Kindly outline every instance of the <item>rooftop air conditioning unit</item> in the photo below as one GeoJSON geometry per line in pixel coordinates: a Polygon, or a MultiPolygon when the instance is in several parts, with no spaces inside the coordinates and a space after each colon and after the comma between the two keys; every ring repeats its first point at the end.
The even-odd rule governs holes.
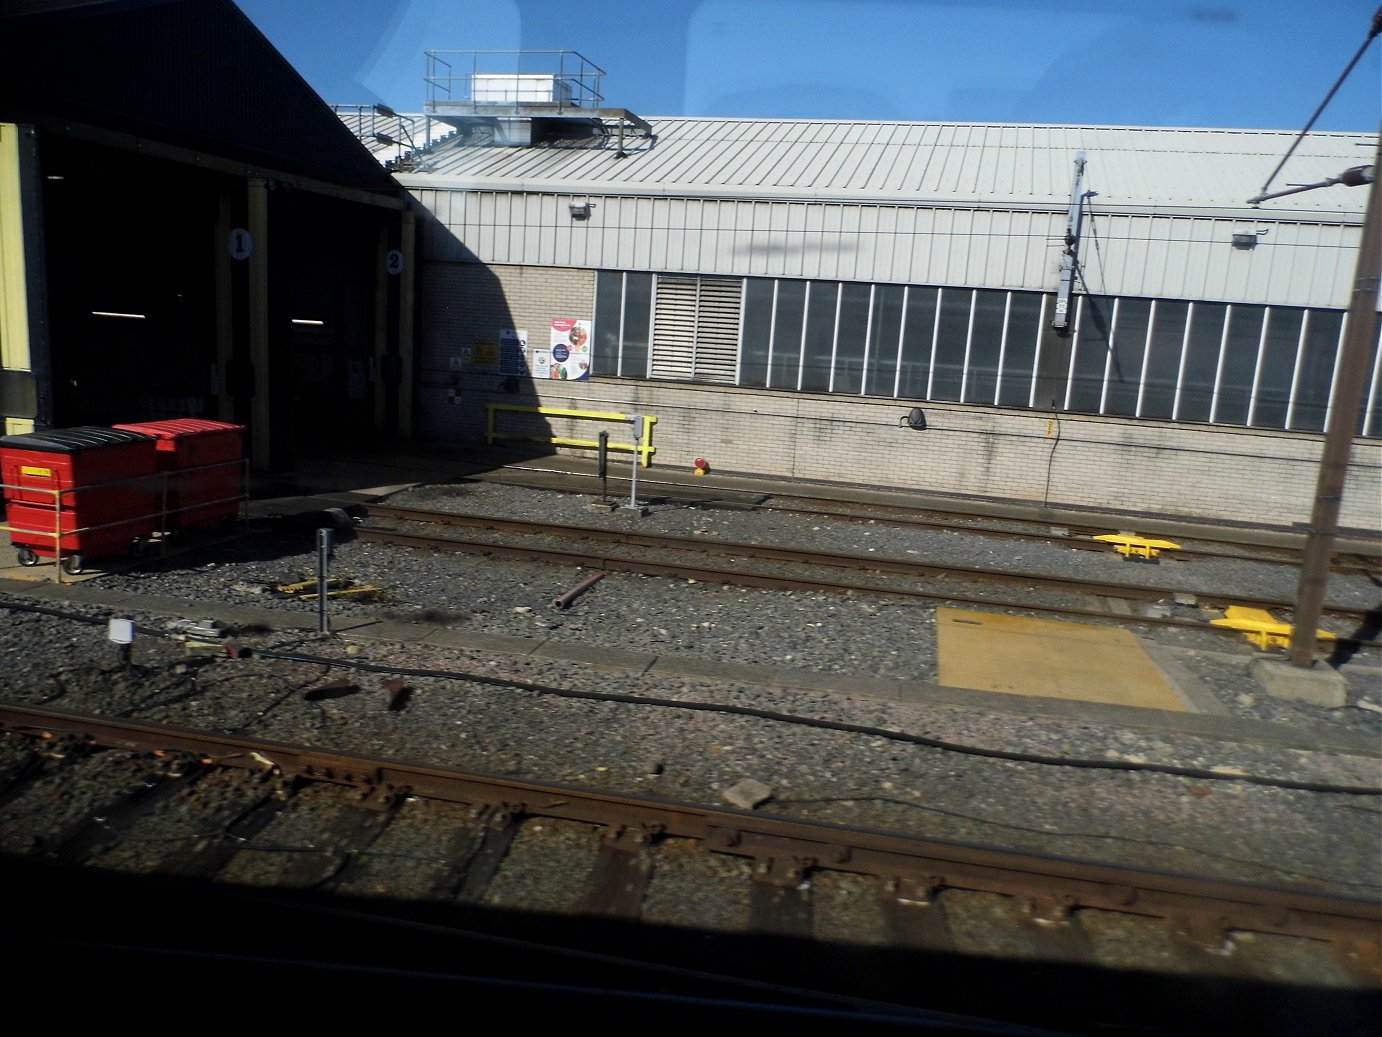
{"type": "Polygon", "coordinates": [[[557,76],[550,74],[474,74],[472,78],[472,101],[476,104],[515,104],[522,103],[545,104],[571,104],[571,92],[569,84],[557,76]]]}

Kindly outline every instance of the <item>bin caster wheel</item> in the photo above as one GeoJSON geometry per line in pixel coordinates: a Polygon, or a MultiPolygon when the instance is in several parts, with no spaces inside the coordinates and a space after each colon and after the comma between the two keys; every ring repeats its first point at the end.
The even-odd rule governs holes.
{"type": "Polygon", "coordinates": [[[72,554],[63,558],[62,567],[65,572],[70,575],[79,575],[84,571],[85,565],[85,558],[80,554],[72,554]]]}
{"type": "Polygon", "coordinates": [[[136,558],[141,558],[146,555],[148,548],[148,542],[140,537],[133,540],[130,549],[130,555],[136,558]]]}
{"type": "Polygon", "coordinates": [[[38,562],[38,556],[31,548],[25,547],[20,547],[17,551],[17,559],[20,565],[27,567],[35,566],[38,562]]]}

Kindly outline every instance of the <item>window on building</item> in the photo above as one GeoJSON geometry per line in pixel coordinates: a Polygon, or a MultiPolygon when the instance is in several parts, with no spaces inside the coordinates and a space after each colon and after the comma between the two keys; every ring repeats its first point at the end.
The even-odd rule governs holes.
{"type": "Polygon", "coordinates": [[[872,298],[871,285],[844,282],[840,287],[840,301],[831,392],[858,395],[863,391],[863,369],[869,345],[869,333],[872,298]]]}
{"type": "Polygon", "coordinates": [[[751,278],[745,284],[740,363],[740,384],[747,387],[766,388],[771,341],[773,328],[775,282],[751,278]]]}
{"type": "Polygon", "coordinates": [[[652,275],[636,273],[602,273],[597,277],[592,350],[591,372],[593,376],[610,375],[629,378],[644,378],[648,376],[648,360],[652,305],[652,275]]]}
{"type": "Polygon", "coordinates": [[[927,399],[935,335],[938,295],[938,289],[927,287],[912,287],[907,291],[898,392],[899,397],[907,399],[927,399]]]}
{"type": "Polygon", "coordinates": [[[878,285],[874,291],[874,299],[869,334],[869,352],[865,367],[864,393],[873,396],[894,397],[897,391],[898,363],[906,290],[900,285],[878,285]]]}
{"type": "Polygon", "coordinates": [[[1177,380],[1177,396],[1173,414],[1173,420],[1197,422],[1210,422],[1227,314],[1227,305],[1212,303],[1193,303],[1188,313],[1188,335],[1177,380]]]}
{"type": "Polygon", "coordinates": [[[1261,348],[1264,323],[1263,307],[1235,305],[1229,308],[1227,324],[1216,382],[1214,403],[1211,413],[1211,422],[1244,425],[1248,422],[1253,384],[1261,348]]]}
{"type": "Polygon", "coordinates": [[[1305,315],[1305,330],[1295,364],[1294,387],[1286,424],[1288,429],[1318,432],[1323,432],[1333,387],[1333,378],[1343,326],[1343,313],[1327,311],[1312,311],[1305,315]]]}
{"type": "MultiPolygon", "coordinates": [[[[762,278],[734,278],[599,272],[596,284],[595,375],[741,385],[747,387],[1026,408],[1032,406],[1039,359],[1047,356],[1051,297],[1049,293],[762,278]]],[[[1326,425],[1344,320],[1342,312],[1283,307],[1076,295],[1068,349],[1042,378],[1055,377],[1056,398],[1071,412],[1320,432],[1326,425]]],[[[1382,362],[1374,345],[1360,433],[1382,435],[1382,362]]]]}
{"type": "Polygon", "coordinates": [[[1185,302],[1156,300],[1151,305],[1151,328],[1143,361],[1143,372],[1137,416],[1167,420],[1173,418],[1183,355],[1186,343],[1187,318],[1190,304],[1185,302]]]}
{"type": "Polygon", "coordinates": [[[834,348],[840,308],[840,285],[836,282],[810,282],[802,356],[801,387],[803,391],[826,392],[830,390],[834,348]]]}
{"type": "Polygon", "coordinates": [[[802,336],[808,290],[807,282],[782,280],[775,282],[776,292],[772,341],[772,350],[768,387],[794,390],[798,389],[802,364],[802,336]]]}
{"type": "Polygon", "coordinates": [[[1281,428],[1285,427],[1290,399],[1291,388],[1302,331],[1304,311],[1299,309],[1271,308],[1266,311],[1262,345],[1249,397],[1249,411],[1246,421],[1248,425],[1281,428]]]}
{"type": "Polygon", "coordinates": [[[1142,392],[1151,309],[1151,300],[1135,299],[1118,299],[1115,306],[1112,341],[1106,359],[1104,384],[1099,413],[1122,416],[1136,416],[1142,392]]]}
{"type": "Polygon", "coordinates": [[[996,401],[1000,357],[1008,314],[1008,292],[979,291],[975,293],[972,325],[965,369],[963,397],[966,402],[993,405],[996,401]]]}
{"type": "Polygon", "coordinates": [[[1045,321],[1045,297],[1038,293],[1022,292],[1010,292],[1007,321],[1001,356],[1001,366],[997,403],[1002,406],[1017,407],[1030,406],[1038,346],[1045,321]]]}

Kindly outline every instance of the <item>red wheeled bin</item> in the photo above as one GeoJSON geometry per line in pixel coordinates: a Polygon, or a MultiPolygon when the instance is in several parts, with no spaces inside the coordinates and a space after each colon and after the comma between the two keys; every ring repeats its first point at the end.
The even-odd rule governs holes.
{"type": "Polygon", "coordinates": [[[115,425],[115,429],[152,436],[156,442],[158,470],[166,474],[165,529],[169,532],[193,528],[208,528],[228,523],[238,518],[243,490],[243,442],[245,426],[203,419],[188,418],[115,425]]]}
{"type": "Polygon", "coordinates": [[[21,565],[35,565],[40,557],[61,557],[63,568],[71,574],[80,573],[90,557],[140,550],[159,525],[159,485],[155,438],[145,434],[95,425],[0,436],[0,482],[4,483],[6,522],[21,565]]]}

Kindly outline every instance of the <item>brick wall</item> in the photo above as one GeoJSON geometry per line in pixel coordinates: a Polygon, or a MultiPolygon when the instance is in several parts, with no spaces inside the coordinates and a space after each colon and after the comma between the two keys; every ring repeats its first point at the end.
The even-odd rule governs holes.
{"type": "MultiPolygon", "coordinates": [[[[527,329],[532,343],[545,346],[552,318],[592,316],[595,274],[584,270],[431,264],[423,272],[428,307],[422,323],[418,371],[418,428],[423,439],[483,444],[488,402],[657,416],[654,465],[689,469],[702,456],[718,471],[1082,507],[1110,508],[1279,525],[1307,522],[1314,500],[1321,436],[923,403],[929,427],[922,432],[906,427],[905,416],[916,402],[604,379],[508,385],[495,371],[472,364],[453,371],[449,360],[467,345],[496,341],[500,327],[527,329]]],[[[1382,443],[1368,441],[1355,445],[1340,517],[1340,525],[1351,530],[1382,530],[1382,443]]],[[[612,442],[632,442],[629,426],[553,417],[540,419],[503,413],[497,429],[514,434],[593,439],[606,427],[612,442]]]]}

